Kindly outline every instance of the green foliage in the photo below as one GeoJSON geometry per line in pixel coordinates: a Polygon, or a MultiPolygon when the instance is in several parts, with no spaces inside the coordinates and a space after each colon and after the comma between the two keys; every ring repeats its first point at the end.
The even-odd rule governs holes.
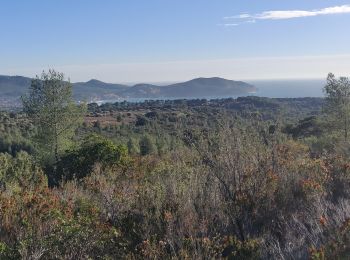
{"type": "MultiPolygon", "coordinates": [[[[91,114],[86,118],[84,127],[78,128],[74,134],[75,146],[66,151],[61,151],[57,164],[45,168],[54,187],[48,189],[45,176],[33,158],[20,147],[12,155],[7,153],[0,154],[0,259],[221,259],[347,259],[349,254],[350,182],[350,145],[337,130],[333,131],[331,121],[320,114],[323,99],[271,99],[248,97],[239,99],[205,100],[149,101],[143,103],[91,104],[91,114]],[[98,128],[94,127],[92,117],[98,117],[98,128]]],[[[0,118],[0,132],[6,134],[12,145],[16,136],[27,139],[36,131],[21,114],[4,114],[0,118]]]]}
{"type": "Polygon", "coordinates": [[[14,156],[17,152],[21,151],[25,151],[29,153],[33,153],[34,151],[33,146],[29,140],[31,136],[36,132],[33,126],[26,117],[23,113],[0,113],[0,152],[8,153],[14,156]]]}
{"type": "Polygon", "coordinates": [[[58,178],[52,178],[52,184],[57,184],[61,179],[70,180],[74,178],[80,179],[90,174],[95,167],[98,166],[103,168],[110,167],[122,167],[128,164],[129,160],[127,147],[120,145],[116,145],[110,140],[96,134],[91,134],[85,138],[80,146],[76,149],[66,153],[61,159],[58,165],[58,178]]]}
{"type": "Polygon", "coordinates": [[[9,189],[15,191],[19,189],[32,189],[38,185],[46,185],[47,181],[41,169],[36,164],[33,158],[25,152],[18,152],[15,158],[7,154],[0,153],[0,163],[1,167],[0,172],[0,183],[3,189],[7,190],[9,189]]]}
{"type": "Polygon", "coordinates": [[[309,137],[313,136],[318,137],[323,134],[325,130],[325,126],[317,117],[313,116],[312,117],[308,117],[301,120],[299,120],[298,124],[295,126],[291,125],[287,125],[284,130],[284,132],[293,136],[293,138],[302,138],[309,137]]]}
{"type": "Polygon", "coordinates": [[[154,142],[150,136],[148,135],[144,135],[139,142],[139,147],[140,153],[142,156],[149,155],[155,153],[156,149],[154,142]]]}
{"type": "Polygon", "coordinates": [[[37,149],[40,153],[41,158],[49,162],[57,162],[60,156],[70,145],[76,129],[82,121],[85,109],[85,105],[76,105],[72,98],[72,85],[65,81],[64,75],[49,69],[48,73],[43,72],[40,78],[38,77],[32,81],[29,92],[29,95],[22,98],[24,110],[37,128],[37,132],[33,139],[37,149]]]}
{"type": "Polygon", "coordinates": [[[128,151],[130,155],[135,155],[139,153],[139,150],[137,142],[136,143],[135,139],[131,138],[130,137],[127,143],[128,151]]]}
{"type": "Polygon", "coordinates": [[[334,126],[338,127],[343,130],[345,141],[348,136],[349,127],[350,107],[350,83],[349,79],[345,77],[341,77],[338,79],[336,79],[334,74],[330,73],[327,78],[327,85],[323,88],[326,95],[326,100],[325,111],[331,115],[330,119],[334,125],[334,126]]]}
{"type": "Polygon", "coordinates": [[[137,126],[143,126],[147,125],[148,121],[145,117],[142,116],[138,116],[137,120],[135,124],[137,126]]]}

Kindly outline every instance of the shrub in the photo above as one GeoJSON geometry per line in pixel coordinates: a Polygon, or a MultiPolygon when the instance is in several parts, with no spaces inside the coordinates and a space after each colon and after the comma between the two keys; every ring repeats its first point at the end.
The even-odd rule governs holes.
{"type": "Polygon", "coordinates": [[[120,166],[121,167],[126,165],[129,159],[127,147],[120,145],[115,145],[113,142],[106,138],[95,134],[93,134],[86,137],[79,148],[69,152],[64,156],[62,158],[58,165],[58,176],[51,176],[52,184],[57,184],[61,179],[70,180],[74,178],[80,179],[90,174],[94,167],[98,164],[102,167],[120,166]]]}

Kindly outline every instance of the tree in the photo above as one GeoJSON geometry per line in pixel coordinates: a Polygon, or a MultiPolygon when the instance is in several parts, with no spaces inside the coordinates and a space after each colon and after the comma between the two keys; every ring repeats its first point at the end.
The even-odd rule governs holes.
{"type": "Polygon", "coordinates": [[[47,163],[51,163],[56,164],[59,160],[60,154],[66,150],[70,145],[76,129],[82,122],[83,116],[86,110],[85,104],[80,105],[76,105],[72,97],[72,86],[69,81],[65,81],[64,74],[50,69],[48,73],[43,72],[41,78],[37,77],[33,79],[27,96],[22,97],[22,101],[24,110],[37,128],[37,132],[33,139],[35,145],[41,160],[47,163]]]}
{"type": "Polygon", "coordinates": [[[141,155],[143,156],[151,154],[155,152],[156,148],[153,141],[149,135],[144,135],[139,142],[140,152],[141,155]]]}
{"type": "Polygon", "coordinates": [[[329,73],[327,79],[327,83],[324,88],[324,92],[326,95],[326,101],[325,110],[335,119],[334,122],[335,124],[340,126],[343,130],[345,140],[347,140],[349,128],[350,104],[350,83],[349,78],[345,77],[341,77],[338,79],[336,79],[334,74],[329,73]]]}
{"type": "Polygon", "coordinates": [[[138,149],[137,144],[133,138],[129,138],[128,143],[127,141],[128,152],[131,156],[132,155],[138,154],[138,149]]]}

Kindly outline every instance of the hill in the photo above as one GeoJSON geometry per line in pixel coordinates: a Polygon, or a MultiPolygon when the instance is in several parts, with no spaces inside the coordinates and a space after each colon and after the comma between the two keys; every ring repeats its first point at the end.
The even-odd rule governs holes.
{"type": "Polygon", "coordinates": [[[127,85],[117,84],[106,83],[95,79],[93,79],[87,82],[83,82],[73,83],[73,90],[74,98],[78,100],[85,100],[89,101],[91,100],[112,99],[116,99],[121,98],[120,93],[129,88],[127,85]]]}
{"type": "Polygon", "coordinates": [[[165,90],[165,94],[172,97],[216,97],[235,96],[244,94],[248,94],[256,91],[256,89],[253,85],[240,81],[227,80],[222,78],[215,77],[213,78],[200,78],[191,80],[187,82],[174,84],[166,87],[165,90]]]}
{"type": "MultiPolygon", "coordinates": [[[[85,100],[89,102],[103,100],[112,100],[134,98],[156,99],[163,98],[197,98],[220,97],[229,97],[243,95],[257,91],[254,86],[244,82],[238,81],[228,80],[216,77],[214,78],[198,78],[185,82],[161,86],[149,84],[137,84],[133,86],[129,86],[121,84],[106,83],[95,79],[85,82],[81,82],[73,83],[73,95],[76,100],[85,100]]],[[[31,82],[30,78],[19,76],[0,76],[0,101],[1,105],[18,104],[21,96],[26,94],[31,82]]]]}
{"type": "Polygon", "coordinates": [[[199,78],[195,79],[185,82],[173,84],[165,86],[159,86],[147,84],[139,84],[132,87],[126,90],[122,93],[124,97],[139,98],[197,98],[220,97],[229,97],[241,95],[245,95],[256,91],[256,88],[254,86],[244,82],[224,79],[222,78],[215,77],[213,78],[199,78]]]}

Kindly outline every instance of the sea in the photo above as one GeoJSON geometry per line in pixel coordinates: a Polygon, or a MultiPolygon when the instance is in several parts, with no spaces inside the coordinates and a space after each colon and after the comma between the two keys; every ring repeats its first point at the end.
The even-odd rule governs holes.
{"type": "MultiPolygon", "coordinates": [[[[314,97],[324,97],[323,88],[326,84],[325,80],[317,79],[310,79],[304,80],[295,79],[291,80],[252,80],[244,81],[253,85],[257,88],[257,92],[241,95],[242,96],[255,96],[273,98],[291,98],[314,97]]],[[[99,104],[121,102],[125,101],[138,103],[139,102],[143,102],[151,99],[139,98],[125,98],[127,99],[109,100],[102,100],[95,102],[99,104]]],[[[183,99],[207,98],[208,99],[227,98],[231,97],[236,98],[240,96],[212,96],[210,97],[197,97],[189,98],[187,97],[183,99]]],[[[166,98],[153,98],[150,100],[162,100],[166,99],[169,100],[180,99],[182,98],[174,98],[168,97],[166,98]]]]}
{"type": "Polygon", "coordinates": [[[275,98],[288,98],[311,97],[324,97],[323,88],[327,82],[323,79],[309,79],[307,80],[268,80],[246,81],[249,83],[257,87],[257,92],[252,94],[257,96],[275,98]]]}

